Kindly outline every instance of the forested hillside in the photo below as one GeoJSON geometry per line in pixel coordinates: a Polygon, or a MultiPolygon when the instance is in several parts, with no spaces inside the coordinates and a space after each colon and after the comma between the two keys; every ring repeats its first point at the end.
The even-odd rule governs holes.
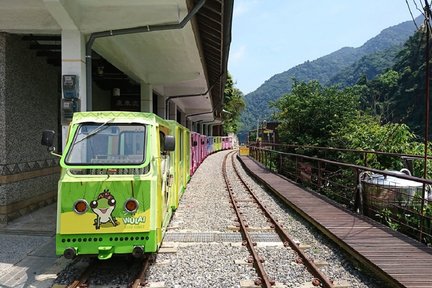
{"type": "Polygon", "coordinates": [[[275,75],[265,82],[256,90],[250,93],[245,96],[246,103],[246,107],[242,115],[243,129],[245,131],[249,130],[256,126],[257,119],[271,119],[273,113],[269,106],[269,102],[276,100],[284,94],[290,92],[294,78],[298,81],[306,81],[315,80],[324,85],[330,85],[338,83],[342,86],[348,86],[354,84],[365,74],[368,80],[373,78],[380,73],[393,66],[395,62],[395,56],[401,48],[404,42],[414,33],[415,27],[411,20],[398,25],[385,29],[380,34],[366,42],[365,44],[358,48],[345,47],[337,51],[313,61],[307,61],[284,72],[275,75]]]}
{"type": "MultiPolygon", "coordinates": [[[[381,117],[383,122],[406,123],[415,134],[422,137],[424,135],[425,91],[425,63],[426,29],[423,27],[405,43],[403,49],[399,51],[396,57],[396,61],[392,68],[384,73],[379,75],[376,79],[357,84],[366,92],[362,95],[374,95],[372,100],[376,108],[373,112],[381,117]]],[[[370,101],[365,105],[370,105],[370,101]]]]}

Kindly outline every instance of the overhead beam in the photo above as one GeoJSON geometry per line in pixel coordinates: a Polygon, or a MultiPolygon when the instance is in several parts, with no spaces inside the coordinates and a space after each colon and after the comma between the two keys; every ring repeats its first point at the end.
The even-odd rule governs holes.
{"type": "MultiPolygon", "coordinates": [[[[79,25],[77,25],[71,15],[68,9],[63,5],[63,1],[59,0],[43,0],[44,3],[47,9],[55,20],[61,26],[62,30],[79,30],[79,25]]],[[[78,1],[69,1],[70,5],[74,5],[71,3],[74,2],[78,3],[78,1]]]]}

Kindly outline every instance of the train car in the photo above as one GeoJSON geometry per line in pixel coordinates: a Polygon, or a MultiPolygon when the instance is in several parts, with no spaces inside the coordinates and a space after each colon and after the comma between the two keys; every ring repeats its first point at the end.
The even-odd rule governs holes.
{"type": "Polygon", "coordinates": [[[169,124],[172,131],[174,131],[175,138],[176,140],[174,154],[174,161],[170,162],[174,165],[173,181],[174,181],[173,185],[175,186],[174,190],[178,192],[171,198],[171,206],[174,211],[178,207],[179,199],[184,192],[188,181],[190,169],[190,160],[189,156],[190,152],[190,134],[189,130],[174,120],[166,120],[169,124]]]}
{"type": "Polygon", "coordinates": [[[197,133],[198,134],[197,137],[197,166],[199,166],[202,162],[203,161],[202,154],[202,148],[203,150],[201,139],[201,134],[197,133]]]}
{"type": "MultiPolygon", "coordinates": [[[[183,169],[184,177],[184,186],[185,188],[188,182],[189,182],[191,177],[190,170],[191,165],[190,167],[191,160],[190,162],[191,152],[191,144],[189,140],[190,138],[190,130],[184,127],[183,131],[184,135],[185,143],[185,148],[183,152],[185,156],[185,165],[183,169]]],[[[183,194],[185,191],[184,189],[183,194]]]]}
{"type": "Polygon", "coordinates": [[[228,149],[233,149],[233,137],[229,136],[227,142],[228,140],[228,147],[227,145],[228,149]]]}
{"type": "MultiPolygon", "coordinates": [[[[163,119],[151,113],[129,112],[81,112],[75,114],[70,125],[68,139],[60,163],[62,170],[59,182],[56,239],[56,254],[71,259],[79,255],[96,255],[100,259],[108,259],[114,254],[131,254],[138,257],[144,253],[157,251],[172,214],[173,209],[177,207],[179,196],[184,190],[189,167],[188,163],[189,145],[189,131],[181,125],[163,119]]],[[[54,131],[43,131],[42,143],[52,148],[54,131]]]]}
{"type": "Polygon", "coordinates": [[[214,152],[213,147],[213,136],[207,136],[207,155],[208,155],[214,152]]]}
{"type": "Polygon", "coordinates": [[[202,163],[202,161],[206,158],[207,154],[207,136],[205,135],[200,135],[201,149],[200,148],[201,152],[201,159],[200,163],[202,163]]]}
{"type": "Polygon", "coordinates": [[[200,134],[199,134],[196,132],[191,132],[191,158],[191,166],[190,173],[192,176],[194,172],[195,172],[199,165],[200,164],[199,157],[200,152],[201,148],[200,134]]]}
{"type": "Polygon", "coordinates": [[[217,136],[213,136],[212,152],[217,152],[218,150],[218,138],[217,136]]]}
{"type": "Polygon", "coordinates": [[[228,137],[227,136],[223,136],[222,138],[221,136],[222,144],[222,150],[226,150],[229,149],[228,137]]]}
{"type": "Polygon", "coordinates": [[[214,151],[216,152],[222,150],[222,148],[221,137],[219,136],[215,136],[214,139],[214,151]]]}

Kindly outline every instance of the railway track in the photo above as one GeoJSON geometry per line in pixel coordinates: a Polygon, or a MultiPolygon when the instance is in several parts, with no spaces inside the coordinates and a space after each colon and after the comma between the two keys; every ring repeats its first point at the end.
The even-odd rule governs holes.
{"type": "MultiPolygon", "coordinates": [[[[228,157],[231,157],[232,166],[235,173],[235,177],[241,182],[244,188],[265,216],[283,243],[285,247],[289,247],[296,253],[297,257],[295,261],[299,264],[303,264],[312,275],[311,280],[312,285],[322,287],[333,288],[334,286],[332,281],[321,272],[312,259],[307,256],[282,226],[271,214],[271,213],[259,199],[248,185],[242,178],[234,162],[234,158],[235,152],[231,152],[225,156],[222,167],[222,171],[226,187],[229,193],[232,204],[239,223],[240,232],[244,240],[243,244],[246,245],[251,255],[251,261],[259,277],[254,283],[263,287],[272,287],[275,283],[275,279],[271,279],[266,271],[264,264],[264,258],[260,256],[258,251],[255,247],[256,244],[252,240],[248,230],[248,223],[244,213],[241,210],[240,200],[236,197],[236,191],[232,188],[232,184],[227,172],[227,161],[228,157]]],[[[241,202],[245,202],[243,198],[241,202]]]]}
{"type": "MultiPolygon", "coordinates": [[[[91,282],[92,276],[104,263],[99,261],[93,258],[89,263],[87,267],[83,270],[79,276],[69,284],[64,287],[71,288],[83,288],[92,287],[91,282]]],[[[135,274],[136,276],[131,280],[129,285],[126,286],[129,288],[137,288],[144,287],[147,283],[145,279],[148,270],[150,265],[154,260],[156,254],[148,254],[143,257],[140,267],[140,271],[135,274]]]]}
{"type": "MultiPolygon", "coordinates": [[[[323,242],[315,240],[321,238],[314,231],[309,232],[307,227],[287,211],[285,205],[276,201],[252,181],[236,160],[234,154],[227,156],[220,154],[214,156],[218,169],[198,170],[194,179],[190,184],[196,189],[187,193],[173,220],[164,240],[169,247],[176,247],[175,251],[158,254],[157,260],[150,266],[148,271],[138,261],[121,263],[120,258],[112,261],[96,261],[100,264],[86,277],[76,277],[83,269],[71,268],[64,278],[68,280],[57,283],[72,283],[71,278],[74,274],[78,285],[68,287],[90,287],[106,285],[110,287],[140,287],[157,284],[161,287],[235,287],[254,287],[254,284],[263,287],[369,287],[380,288],[384,286],[363,284],[339,286],[340,283],[356,283],[337,261],[345,261],[344,256],[335,261],[334,255],[323,242]],[[238,208],[238,213],[242,218],[245,229],[238,234],[238,228],[233,227],[234,213],[233,206],[238,208]],[[315,275],[307,265],[310,258],[316,259],[316,263],[325,275],[315,275]],[[285,229],[290,232],[292,243],[280,236],[285,229]],[[264,202],[268,211],[258,212],[257,202],[264,202]],[[305,249],[304,261],[294,248],[305,249]],[[334,284],[329,280],[328,285],[323,279],[326,274],[335,280],[334,284]],[[279,222],[270,220],[265,214],[275,215],[279,222]],[[252,192],[257,195],[255,199],[245,186],[251,187],[252,192]],[[229,195],[225,186],[229,186],[233,193],[229,195]],[[245,181],[238,180],[237,172],[245,181]],[[233,199],[235,204],[230,204],[229,199],[233,199]],[[209,179],[209,170],[213,173],[209,179]],[[107,274],[103,269],[110,270],[107,274]]],[[[81,262],[87,266],[88,262],[81,262]]]]}

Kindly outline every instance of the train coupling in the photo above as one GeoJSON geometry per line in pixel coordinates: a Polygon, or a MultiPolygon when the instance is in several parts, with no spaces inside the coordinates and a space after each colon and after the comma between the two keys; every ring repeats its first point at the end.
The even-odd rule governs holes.
{"type": "Polygon", "coordinates": [[[106,260],[111,258],[114,252],[114,250],[113,246],[102,246],[98,247],[98,249],[99,253],[98,254],[98,259],[101,260],[106,260]]]}

